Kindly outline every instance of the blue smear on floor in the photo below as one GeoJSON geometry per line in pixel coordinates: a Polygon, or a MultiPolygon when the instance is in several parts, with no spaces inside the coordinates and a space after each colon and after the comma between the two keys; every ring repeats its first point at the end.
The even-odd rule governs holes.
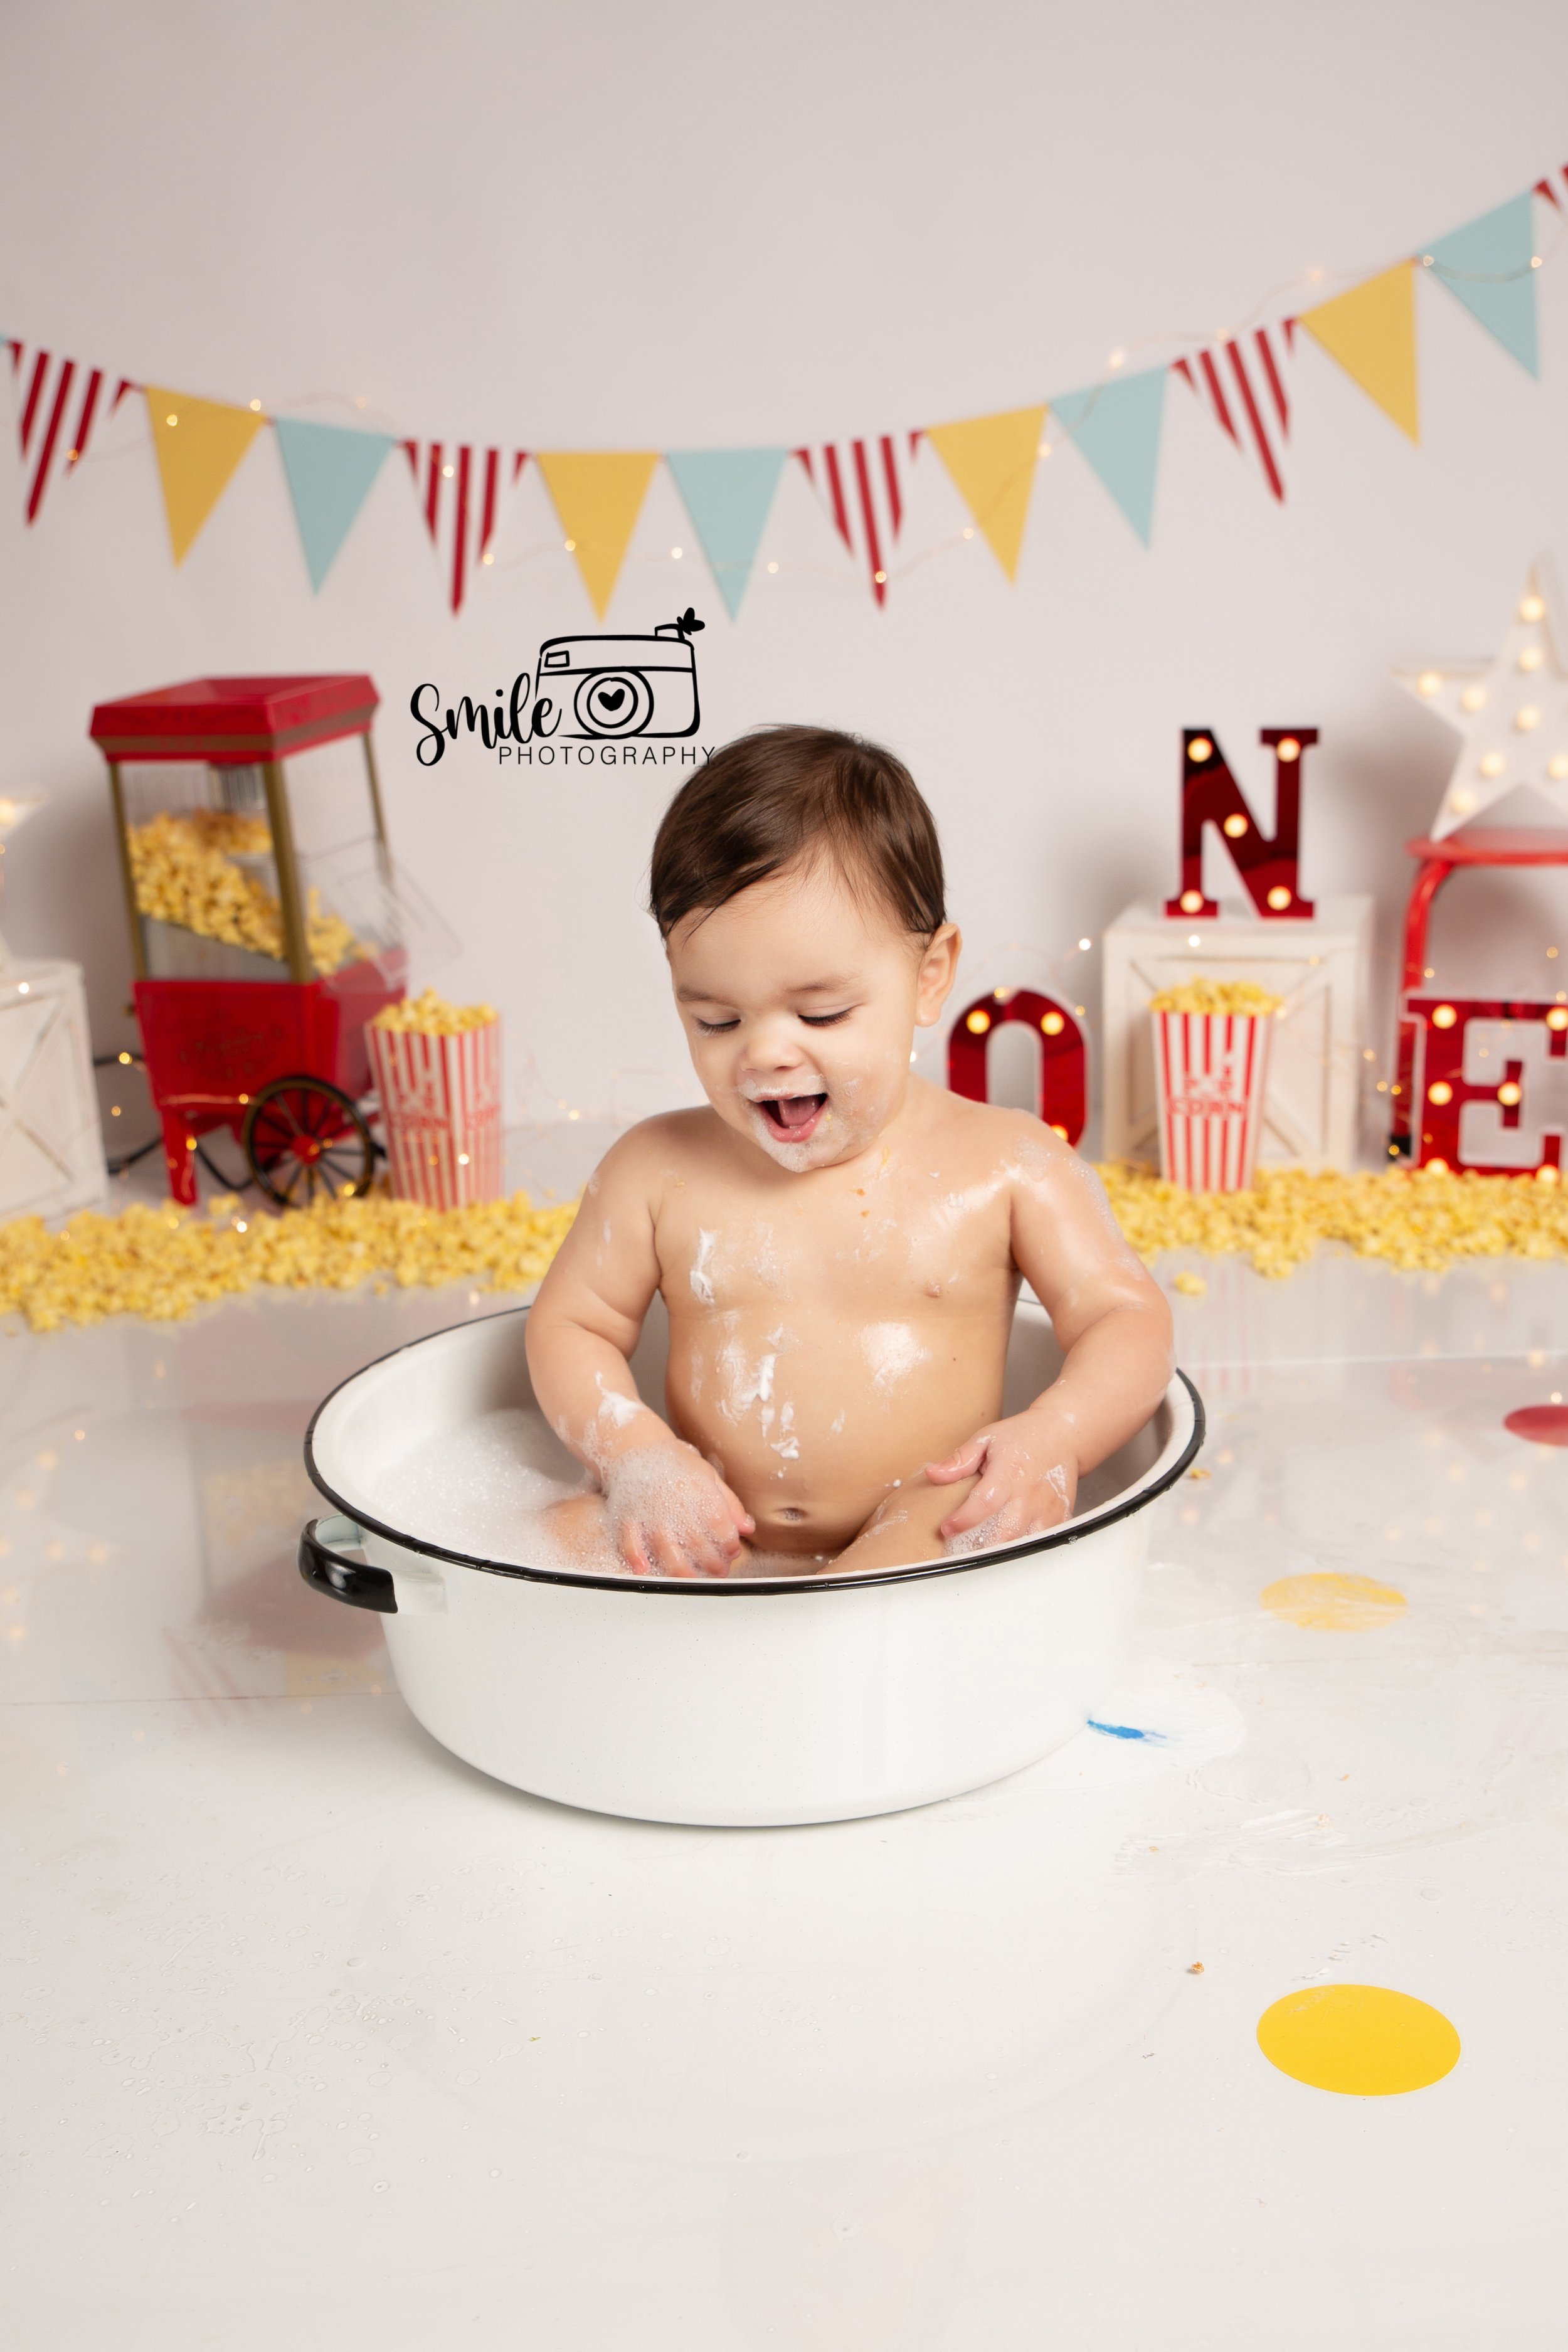
{"type": "Polygon", "coordinates": [[[1133,1740],[1154,1744],[1165,1744],[1167,1736],[1158,1731],[1100,1722],[1091,1718],[1086,1727],[1105,1736],[1125,1740],[1133,1740]]]}

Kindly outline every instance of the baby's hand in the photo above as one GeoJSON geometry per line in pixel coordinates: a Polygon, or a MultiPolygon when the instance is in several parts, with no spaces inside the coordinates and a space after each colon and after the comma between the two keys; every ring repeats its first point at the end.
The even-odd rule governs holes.
{"type": "Polygon", "coordinates": [[[671,1436],[624,1451],[606,1465],[604,1479],[610,1530],[626,1565],[639,1574],[726,1577],[742,1551],[742,1538],[754,1533],[754,1522],[734,1493],[693,1447],[671,1436]]]}
{"type": "Polygon", "coordinates": [[[953,1550],[976,1550],[1021,1539],[1055,1527],[1072,1514],[1079,1466],[1075,1452],[1062,1443],[1061,1432],[1046,1412],[1036,1408],[984,1427],[943,1461],[925,1465],[924,1476],[937,1486],[973,1476],[978,1482],[965,1501],[942,1522],[939,1533],[953,1550]]]}

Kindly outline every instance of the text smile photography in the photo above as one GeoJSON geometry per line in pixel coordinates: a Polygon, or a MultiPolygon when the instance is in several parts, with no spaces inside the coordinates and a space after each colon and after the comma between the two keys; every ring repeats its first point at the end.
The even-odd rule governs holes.
{"type": "Polygon", "coordinates": [[[437,764],[465,727],[502,761],[595,764],[693,764],[710,756],[710,749],[681,741],[695,735],[700,716],[692,638],[704,625],[690,610],[647,635],[562,636],[542,643],[535,672],[519,672],[508,698],[500,688],[494,689],[494,709],[466,695],[442,713],[440,690],[434,681],[423,682],[411,696],[410,709],[421,730],[415,755],[427,768],[437,764]]]}

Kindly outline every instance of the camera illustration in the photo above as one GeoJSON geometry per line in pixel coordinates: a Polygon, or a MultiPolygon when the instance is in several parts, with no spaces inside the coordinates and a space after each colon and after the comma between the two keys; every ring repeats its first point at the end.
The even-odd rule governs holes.
{"type": "Polygon", "coordinates": [[[694,651],[689,634],[702,625],[689,613],[679,620],[658,626],[651,635],[566,636],[545,641],[539,653],[532,730],[536,738],[562,737],[601,740],[691,735],[699,728],[700,709],[694,651]]]}

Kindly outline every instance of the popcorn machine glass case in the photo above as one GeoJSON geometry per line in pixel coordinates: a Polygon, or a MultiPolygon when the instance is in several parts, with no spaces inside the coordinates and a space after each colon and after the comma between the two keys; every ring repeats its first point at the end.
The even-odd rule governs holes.
{"type": "Polygon", "coordinates": [[[195,1154],[201,1133],[227,1126],[240,1140],[252,1175],[272,1200],[301,1206],[325,1190],[342,1197],[369,1185],[375,1150],[360,1101],[371,1081],[363,1024],[405,991],[405,960],[370,734],[377,694],[367,676],[203,679],[98,707],[89,730],[109,761],[148,1080],[161,1118],[172,1197],[187,1206],[195,1200],[195,1154]]]}

